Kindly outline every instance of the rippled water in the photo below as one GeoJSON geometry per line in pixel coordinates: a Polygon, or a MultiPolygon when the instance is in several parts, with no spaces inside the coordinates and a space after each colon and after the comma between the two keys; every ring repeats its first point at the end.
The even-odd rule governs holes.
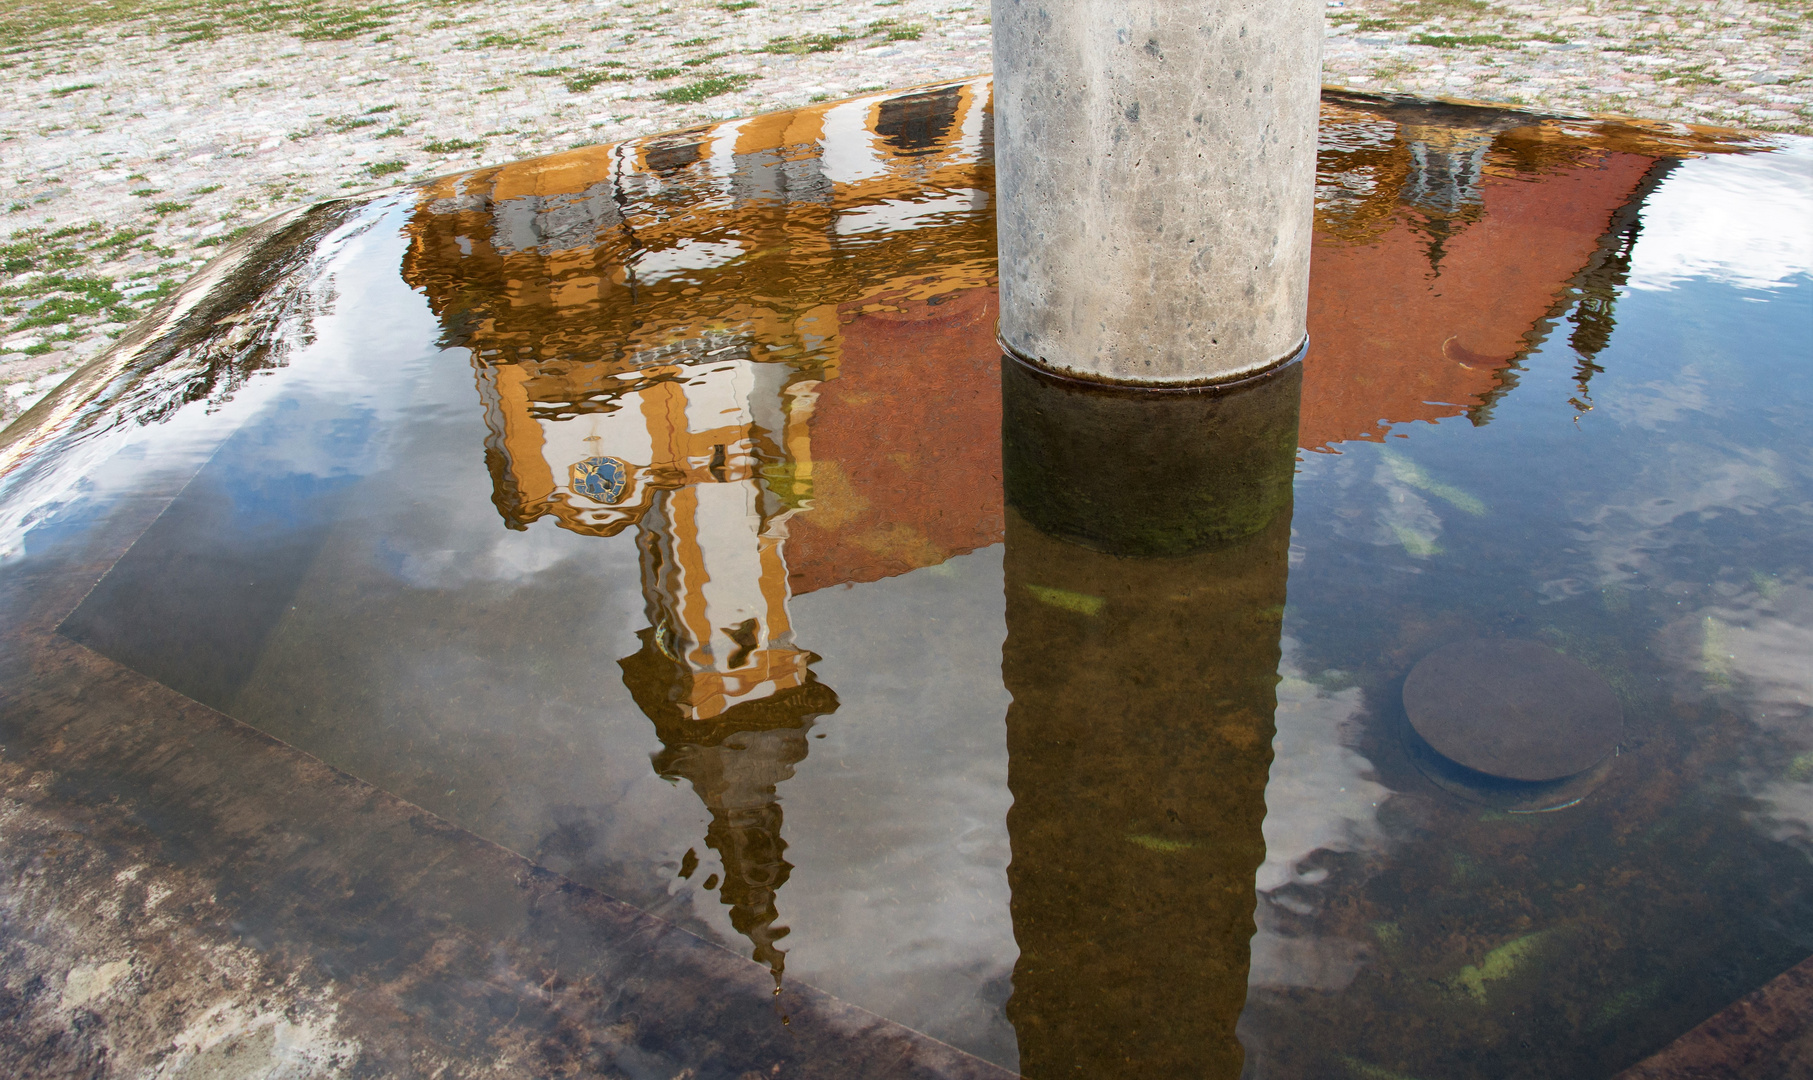
{"type": "Polygon", "coordinates": [[[997,350],[987,81],[802,109],[486,170],[306,210],[253,235],[157,316],[9,429],[0,445],[0,573],[26,573],[120,528],[122,555],[60,625],[64,635],[469,830],[844,999],[1027,1074],[1406,1078],[1609,1076],[1813,953],[1813,569],[1809,569],[1813,148],[1795,141],[1765,152],[1691,131],[1537,120],[1515,113],[1336,97],[1325,102],[1309,356],[1259,389],[1150,403],[1080,394],[1003,363],[997,350]],[[1619,754],[1547,814],[1420,768],[1399,697],[1406,672],[1436,646],[1467,637],[1531,638],[1585,663],[1611,683],[1625,711],[1619,754]]]}

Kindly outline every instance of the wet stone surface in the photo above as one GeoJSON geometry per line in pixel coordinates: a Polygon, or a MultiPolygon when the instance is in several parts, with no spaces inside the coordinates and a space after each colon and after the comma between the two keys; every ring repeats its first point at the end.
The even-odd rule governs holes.
{"type": "Polygon", "coordinates": [[[488,167],[321,205],[257,229],[0,437],[0,1055],[15,1074],[199,1072],[234,1059],[315,1075],[954,1076],[1166,1075],[1460,1078],[1610,1076],[1644,1061],[1782,1061],[1813,934],[1813,582],[1804,328],[1813,314],[1809,145],[1337,93],[1323,97],[1308,356],[1249,394],[1171,398],[1162,410],[1046,384],[997,352],[990,86],[970,79],[488,167]],[[1406,737],[1405,680],[1444,645],[1530,641],[1609,685],[1624,720],[1616,754],[1537,807],[1490,800],[1433,772],[1406,737]]]}

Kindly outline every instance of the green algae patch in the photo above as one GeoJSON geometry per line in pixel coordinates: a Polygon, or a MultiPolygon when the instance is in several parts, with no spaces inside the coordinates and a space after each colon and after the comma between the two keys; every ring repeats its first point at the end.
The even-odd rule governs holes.
{"type": "Polygon", "coordinates": [[[1100,611],[1105,602],[1103,598],[1059,588],[1027,584],[1026,589],[1039,601],[1051,606],[1089,616],[1094,616],[1100,611]]]}
{"type": "Polygon", "coordinates": [[[1397,540],[1411,556],[1426,557],[1440,554],[1444,551],[1434,537],[1427,537],[1412,529],[1401,525],[1392,524],[1392,530],[1397,540]]]}
{"type": "Polygon", "coordinates": [[[1468,965],[1446,981],[1450,989],[1465,992],[1478,1002],[1483,1003],[1487,1000],[1487,984],[1508,978],[1526,967],[1540,949],[1554,934],[1554,930],[1544,930],[1519,937],[1488,952],[1479,965],[1468,965]]]}
{"type": "Polygon", "coordinates": [[[1372,1064],[1348,1055],[1340,1055],[1339,1060],[1352,1075],[1363,1080],[1420,1080],[1420,1078],[1372,1064]]]}
{"type": "Polygon", "coordinates": [[[1709,687],[1729,687],[1732,682],[1732,658],[1728,626],[1709,614],[1702,620],[1701,665],[1709,687]]]}
{"type": "Polygon", "coordinates": [[[1478,517],[1487,515],[1487,506],[1481,499],[1457,487],[1435,479],[1427,474],[1421,467],[1403,455],[1384,449],[1380,454],[1395,478],[1400,482],[1439,498],[1467,514],[1478,517]]]}
{"type": "Polygon", "coordinates": [[[1131,842],[1145,849],[1165,854],[1176,854],[1196,847],[1193,843],[1141,834],[1131,834],[1126,838],[1131,842]]]}

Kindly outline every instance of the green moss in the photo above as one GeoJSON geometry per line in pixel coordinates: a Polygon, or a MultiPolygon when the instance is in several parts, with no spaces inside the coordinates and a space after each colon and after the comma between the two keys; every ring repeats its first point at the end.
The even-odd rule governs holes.
{"type": "Polygon", "coordinates": [[[1478,1002],[1485,1003],[1488,992],[1487,984],[1509,978],[1525,968],[1554,933],[1551,929],[1525,935],[1497,947],[1486,954],[1479,965],[1467,965],[1445,982],[1451,990],[1465,993],[1478,1002]]]}
{"type": "Polygon", "coordinates": [[[1095,616],[1105,604],[1103,598],[1052,587],[1033,585],[1028,584],[1026,588],[1033,597],[1041,602],[1051,606],[1089,616],[1095,616]]]}
{"type": "Polygon", "coordinates": [[[1195,848],[1194,843],[1142,834],[1130,834],[1126,838],[1136,845],[1151,851],[1167,854],[1174,854],[1195,848]]]}
{"type": "Polygon", "coordinates": [[[1486,504],[1478,498],[1452,485],[1436,480],[1428,475],[1423,469],[1405,456],[1389,450],[1380,450],[1381,456],[1399,482],[1430,494],[1473,516],[1484,516],[1487,512],[1486,504]]]}
{"type": "Polygon", "coordinates": [[[1391,528],[1396,539],[1410,555],[1417,557],[1427,557],[1442,554],[1443,550],[1435,538],[1426,536],[1406,526],[1393,524],[1391,528]]]}
{"type": "Polygon", "coordinates": [[[1726,688],[1731,685],[1733,655],[1730,650],[1729,627],[1709,614],[1702,619],[1700,656],[1702,670],[1709,685],[1726,688]]]}

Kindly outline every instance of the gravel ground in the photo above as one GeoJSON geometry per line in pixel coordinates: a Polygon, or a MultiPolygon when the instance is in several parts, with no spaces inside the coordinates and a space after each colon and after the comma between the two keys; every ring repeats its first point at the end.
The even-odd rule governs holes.
{"type": "MultiPolygon", "coordinates": [[[[989,70],[989,10],[978,0],[849,0],[840,4],[764,0],[546,0],[534,5],[461,0],[0,0],[0,358],[0,423],[21,411],[205,261],[235,231],[281,207],[342,193],[694,123],[989,70]]],[[[1492,3],[1487,0],[1330,0],[1324,81],[1348,88],[1509,102],[1551,111],[1618,114],[1782,132],[1813,133],[1813,9],[1807,0],[1653,0],[1647,3],[1492,3]]]]}

